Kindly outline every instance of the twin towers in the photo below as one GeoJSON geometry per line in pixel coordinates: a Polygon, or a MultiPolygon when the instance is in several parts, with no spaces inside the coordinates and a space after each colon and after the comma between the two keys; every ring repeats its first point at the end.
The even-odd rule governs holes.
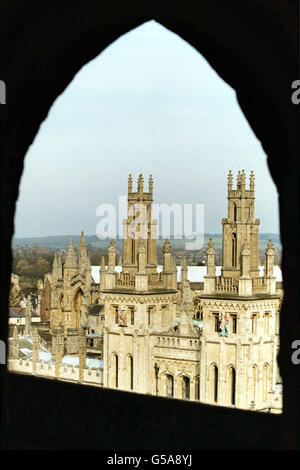
{"type": "MultiPolygon", "coordinates": [[[[229,170],[228,177],[227,192],[228,210],[227,217],[222,219],[222,277],[239,278],[242,273],[242,253],[249,253],[247,273],[251,278],[259,278],[259,228],[260,220],[255,218],[254,214],[255,194],[255,177],[252,170],[249,179],[249,186],[246,185],[246,175],[244,170],[238,172],[235,187],[233,185],[233,174],[229,170]]],[[[141,246],[145,250],[146,272],[156,272],[157,265],[156,250],[156,241],[157,221],[152,219],[153,187],[153,176],[149,175],[148,192],[144,191],[144,184],[143,175],[140,174],[137,181],[137,191],[133,191],[133,182],[131,174],[128,179],[128,215],[124,222],[123,259],[123,272],[136,272],[138,260],[138,253],[141,246]],[[143,231],[143,236],[139,237],[138,230],[143,231]],[[140,229],[143,224],[143,230],[140,229]]]]}

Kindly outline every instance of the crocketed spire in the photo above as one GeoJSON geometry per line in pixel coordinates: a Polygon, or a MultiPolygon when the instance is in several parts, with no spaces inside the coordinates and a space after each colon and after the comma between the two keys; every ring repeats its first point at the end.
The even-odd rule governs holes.
{"type": "Polygon", "coordinates": [[[70,240],[68,248],[64,267],[67,268],[77,268],[77,260],[75,252],[73,242],[71,237],[70,240]]]}

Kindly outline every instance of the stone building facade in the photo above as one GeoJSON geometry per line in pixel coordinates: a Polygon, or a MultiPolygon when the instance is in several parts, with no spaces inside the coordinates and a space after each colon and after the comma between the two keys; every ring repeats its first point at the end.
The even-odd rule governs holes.
{"type": "Polygon", "coordinates": [[[133,191],[133,183],[130,175],[128,182],[128,217],[124,221],[123,261],[116,266],[117,251],[114,240],[111,240],[106,263],[103,256],[99,270],[99,281],[93,277],[90,260],[82,232],[77,256],[71,239],[63,265],[59,255],[55,256],[52,272],[45,276],[41,307],[42,321],[49,321],[49,331],[53,338],[53,355],[67,353],[80,355],[83,333],[101,338],[103,368],[101,375],[105,387],[176,398],[199,400],[206,403],[250,409],[280,409],[280,399],[277,388],[279,380],[276,358],[279,345],[279,312],[282,295],[274,275],[275,252],[271,239],[266,247],[264,273],[260,276],[259,261],[259,220],[254,217],[255,189],[254,174],[250,173],[250,187],[246,189],[246,176],[244,171],[238,173],[236,186],[234,189],[232,172],[228,176],[228,215],[223,221],[222,267],[220,275],[216,275],[215,250],[210,238],[207,249],[207,268],[203,283],[197,283],[197,288],[188,280],[188,267],[183,256],[179,281],[177,274],[178,269],[172,255],[170,243],[166,239],[163,249],[163,266],[159,272],[156,257],[156,221],[152,219],[153,180],[151,175],[145,192],[142,174],[138,178],[137,191],[133,191]],[[57,341],[58,330],[61,335],[57,341]],[[59,343],[59,350],[54,346],[59,343]]]}

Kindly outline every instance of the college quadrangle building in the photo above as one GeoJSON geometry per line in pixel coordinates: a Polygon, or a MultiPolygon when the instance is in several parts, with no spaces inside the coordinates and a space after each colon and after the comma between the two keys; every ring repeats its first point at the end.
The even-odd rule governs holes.
{"type": "Polygon", "coordinates": [[[108,251],[107,264],[103,258],[100,266],[91,266],[83,233],[76,253],[71,239],[63,264],[59,254],[55,255],[52,271],[40,284],[39,322],[31,322],[30,301],[25,304],[25,326],[15,326],[10,339],[9,368],[16,371],[140,393],[200,401],[204,403],[275,412],[281,411],[281,384],[276,359],[279,346],[279,312],[283,294],[279,267],[274,265],[275,252],[271,239],[266,246],[264,266],[260,266],[259,253],[259,220],[254,217],[255,187],[253,172],[247,188],[245,171],[238,172],[236,187],[233,187],[233,176],[229,171],[227,192],[228,208],[227,218],[222,219],[222,266],[215,266],[215,249],[211,238],[206,249],[206,266],[188,266],[183,256],[181,266],[176,266],[169,241],[165,241],[163,248],[163,266],[158,266],[156,256],[156,221],[152,219],[153,181],[150,175],[148,191],[144,190],[143,176],[139,175],[136,192],[130,175],[128,182],[128,216],[124,223],[123,254],[118,263],[115,242],[111,240],[108,251]],[[137,215],[135,208],[143,206],[147,215],[145,238],[132,237],[131,230],[137,215]]]}

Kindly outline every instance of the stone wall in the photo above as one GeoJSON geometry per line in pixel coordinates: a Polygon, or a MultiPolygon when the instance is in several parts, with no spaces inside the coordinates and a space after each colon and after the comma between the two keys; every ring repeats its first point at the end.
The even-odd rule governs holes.
{"type": "MultiPolygon", "coordinates": [[[[79,367],[68,364],[61,364],[59,370],[59,376],[56,377],[55,370],[55,365],[54,363],[38,361],[36,365],[36,371],[33,373],[33,362],[29,360],[17,359],[8,359],[8,370],[24,374],[28,374],[45,377],[45,378],[59,378],[59,380],[64,380],[79,383],[79,367]]],[[[103,371],[99,369],[87,367],[83,371],[83,378],[82,383],[102,387],[103,385],[103,371]]]]}

